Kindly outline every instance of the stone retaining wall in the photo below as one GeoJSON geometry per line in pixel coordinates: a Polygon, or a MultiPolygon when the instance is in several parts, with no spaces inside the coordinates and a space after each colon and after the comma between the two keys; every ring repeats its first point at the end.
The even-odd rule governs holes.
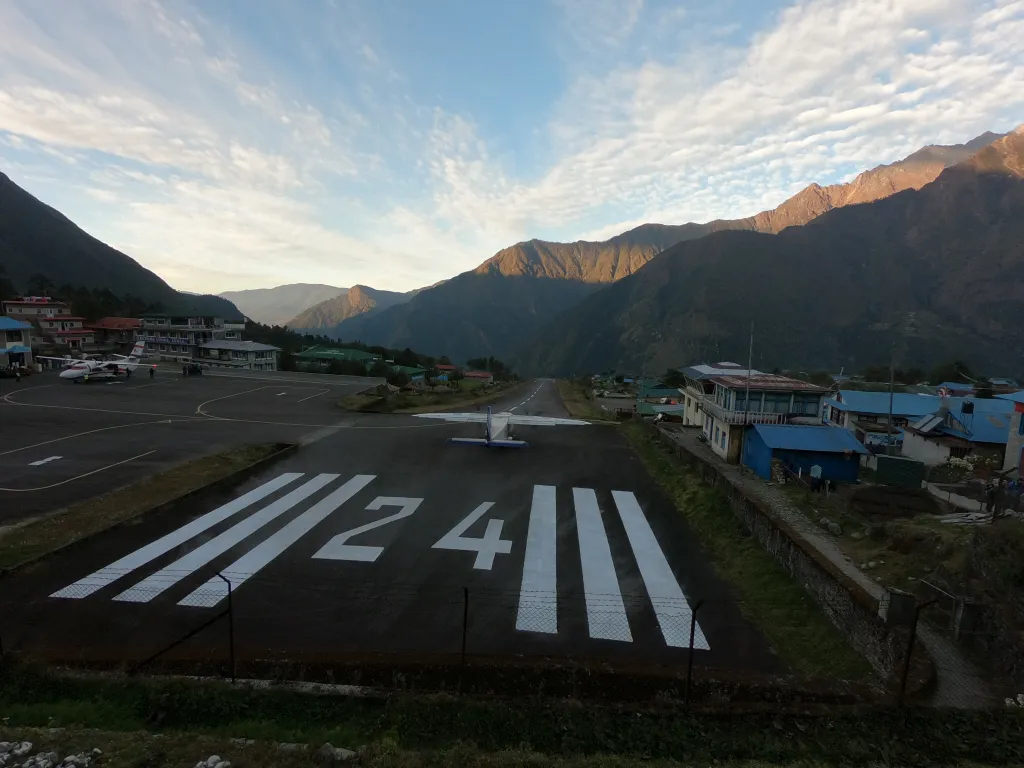
{"type": "MultiPolygon", "coordinates": [[[[909,637],[907,628],[887,626],[879,617],[877,601],[860,586],[845,575],[830,561],[812,546],[764,500],[755,497],[718,467],[710,457],[705,457],[691,451],[662,429],[656,429],[660,439],[671,448],[680,460],[695,470],[706,485],[718,488],[724,493],[733,512],[756,539],[793,577],[799,581],[834,625],[846,636],[853,647],[864,656],[882,678],[887,681],[898,680],[902,674],[905,654],[909,637]]],[[[913,670],[914,678],[929,676],[924,669],[913,670]]],[[[909,688],[919,688],[924,683],[919,679],[909,688]]]]}

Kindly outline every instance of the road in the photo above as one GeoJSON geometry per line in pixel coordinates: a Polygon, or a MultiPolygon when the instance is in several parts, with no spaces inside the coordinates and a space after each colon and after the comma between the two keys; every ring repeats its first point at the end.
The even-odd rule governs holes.
{"type": "MultiPolygon", "coordinates": [[[[199,441],[220,430],[315,430],[316,437],[291,456],[232,489],[108,532],[5,581],[5,643],[62,658],[128,658],[154,650],[198,627],[226,605],[227,581],[231,582],[236,642],[241,656],[263,659],[333,661],[369,654],[459,654],[465,617],[468,653],[504,657],[573,657],[613,662],[674,665],[684,663],[690,640],[692,604],[705,600],[693,628],[698,663],[749,670],[779,671],[782,667],[758,632],[747,623],[688,528],[617,430],[609,426],[519,428],[530,449],[495,449],[447,444],[446,437],[478,435],[479,425],[427,421],[409,416],[329,416],[310,399],[272,387],[229,392],[195,405],[183,393],[192,380],[151,403],[155,417],[199,441]]],[[[531,415],[567,416],[553,382],[537,381],[508,395],[493,407],[531,415]]],[[[175,651],[190,659],[223,652],[223,634],[210,629],[175,651]]],[[[145,394],[125,391],[116,404],[134,408],[145,394]]],[[[109,430],[120,440],[144,440],[134,428],[109,430]]],[[[31,448],[23,459],[54,451],[31,448]]]]}

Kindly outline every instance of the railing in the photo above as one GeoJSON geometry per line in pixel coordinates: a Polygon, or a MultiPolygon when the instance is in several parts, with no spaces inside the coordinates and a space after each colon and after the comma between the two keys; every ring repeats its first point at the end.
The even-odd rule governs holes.
{"type": "Polygon", "coordinates": [[[791,417],[804,414],[734,410],[729,410],[712,401],[705,400],[700,403],[700,407],[707,413],[720,421],[730,424],[783,424],[788,422],[791,417]]]}

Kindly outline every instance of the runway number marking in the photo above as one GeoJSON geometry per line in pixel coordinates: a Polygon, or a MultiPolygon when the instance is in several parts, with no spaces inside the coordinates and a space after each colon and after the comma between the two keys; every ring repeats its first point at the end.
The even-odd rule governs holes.
{"type": "Polygon", "coordinates": [[[494,558],[497,554],[510,554],[513,541],[501,539],[501,532],[505,521],[498,519],[489,519],[483,537],[465,537],[465,532],[485,514],[495,503],[485,502],[480,505],[463,520],[434,544],[432,548],[461,551],[476,552],[477,556],[473,564],[474,569],[492,570],[494,558]]]}
{"type": "Polygon", "coordinates": [[[39,466],[44,465],[50,462],[61,459],[63,456],[50,456],[50,457],[29,463],[29,466],[39,466]]]}
{"type": "Polygon", "coordinates": [[[316,559],[328,559],[367,562],[373,562],[384,552],[384,547],[346,544],[348,540],[353,537],[412,515],[422,502],[423,498],[389,497],[377,497],[365,509],[373,511],[389,506],[396,506],[401,508],[399,512],[339,534],[333,538],[312,557],[316,559]]]}
{"type": "MultiPolygon", "coordinates": [[[[266,529],[271,530],[219,571],[235,590],[253,577],[377,479],[375,475],[356,475],[314,502],[308,500],[340,479],[338,474],[318,474],[297,485],[303,473],[285,473],[50,595],[55,598],[82,599],[180,548],[175,560],[111,598],[122,603],[148,603],[201,569],[207,568],[207,580],[177,603],[183,607],[213,607],[228,596],[228,583],[213,574],[216,560],[266,529]],[[305,502],[310,506],[277,529],[271,524],[305,502]],[[283,494],[253,511],[246,510],[279,491],[283,494]],[[204,539],[201,534],[224,523],[217,534],[204,539]]],[[[589,637],[605,641],[630,642],[634,641],[606,526],[605,511],[594,488],[572,488],[573,510],[589,637]]],[[[515,624],[516,631],[557,635],[559,631],[558,557],[559,527],[555,485],[533,485],[515,624]]],[[[693,613],[636,495],[614,489],[610,494],[662,636],[668,647],[687,648],[693,613]]],[[[351,539],[412,516],[424,502],[423,498],[377,496],[365,508],[370,511],[398,508],[391,514],[334,535],[313,555],[314,559],[375,563],[385,551],[385,546],[351,544],[351,539]]],[[[484,520],[496,503],[482,502],[432,545],[432,549],[475,553],[472,568],[491,572],[497,555],[511,554],[514,541],[501,538],[506,520],[489,518],[480,537],[466,535],[470,528],[484,520]]],[[[694,624],[694,648],[710,648],[699,625],[694,624]]],[[[561,547],[570,542],[563,536],[561,547]]]]}

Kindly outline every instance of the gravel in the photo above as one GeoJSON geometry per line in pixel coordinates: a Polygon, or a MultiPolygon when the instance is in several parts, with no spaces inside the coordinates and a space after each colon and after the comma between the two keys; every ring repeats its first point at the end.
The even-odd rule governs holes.
{"type": "Polygon", "coordinates": [[[84,768],[101,762],[103,753],[98,749],[94,749],[90,752],[84,752],[67,755],[62,760],[56,752],[35,752],[33,743],[26,741],[20,742],[0,742],[0,768],[84,768]]]}

